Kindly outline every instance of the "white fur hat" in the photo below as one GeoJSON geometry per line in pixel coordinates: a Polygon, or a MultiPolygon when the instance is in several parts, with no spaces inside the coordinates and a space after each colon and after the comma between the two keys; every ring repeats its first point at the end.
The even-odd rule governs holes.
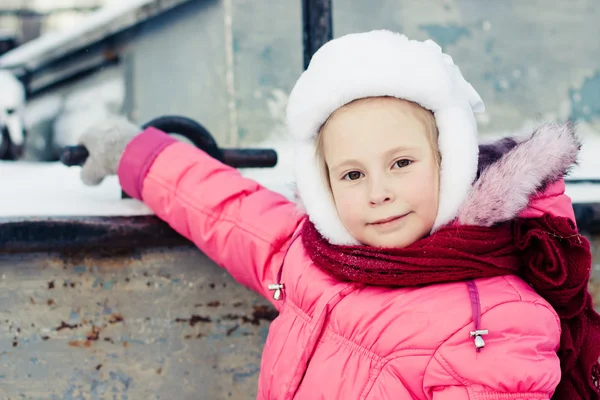
{"type": "Polygon", "coordinates": [[[406,36],[385,30],[379,30],[363,33],[349,34],[326,43],[314,55],[307,70],[299,78],[290,95],[286,113],[288,127],[296,149],[296,183],[299,197],[310,219],[321,234],[333,244],[358,244],[342,224],[321,173],[316,154],[316,137],[321,126],[335,110],[356,99],[380,96],[389,96],[412,101],[433,112],[439,132],[438,146],[442,157],[440,176],[440,196],[438,212],[433,231],[452,221],[466,197],[476,176],[478,157],[477,127],[473,112],[484,111],[484,105],[479,95],[464,78],[450,56],[443,53],[438,45],[430,39],[424,42],[409,40],[406,36]]]}

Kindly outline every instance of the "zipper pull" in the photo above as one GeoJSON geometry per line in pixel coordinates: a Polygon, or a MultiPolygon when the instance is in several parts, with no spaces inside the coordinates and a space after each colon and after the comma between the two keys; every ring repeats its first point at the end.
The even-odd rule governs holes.
{"type": "Polygon", "coordinates": [[[474,337],[474,341],[475,347],[478,352],[483,348],[485,347],[485,342],[482,336],[488,334],[488,330],[476,330],[470,332],[470,337],[474,337]]]}
{"type": "Polygon", "coordinates": [[[274,284],[269,284],[268,286],[268,290],[273,291],[274,291],[273,299],[275,300],[279,300],[281,297],[282,291],[285,285],[278,283],[274,284]]]}

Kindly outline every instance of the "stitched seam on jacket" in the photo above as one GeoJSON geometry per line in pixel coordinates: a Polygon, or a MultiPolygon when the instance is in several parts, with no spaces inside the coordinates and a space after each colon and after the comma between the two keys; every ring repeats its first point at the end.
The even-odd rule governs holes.
{"type": "Polygon", "coordinates": [[[289,306],[290,311],[294,312],[297,316],[303,320],[308,323],[313,319],[306,313],[297,305],[292,301],[288,299],[287,298],[286,305],[288,308],[289,306]]]}
{"type": "Polygon", "coordinates": [[[510,275],[508,276],[502,276],[502,277],[513,289],[518,295],[519,297],[519,301],[521,302],[539,305],[545,307],[550,310],[555,317],[556,322],[559,329],[562,329],[561,326],[560,318],[558,316],[552,308],[548,308],[545,304],[541,303],[539,303],[536,301],[524,300],[523,292],[519,290],[511,280],[510,277],[514,277],[514,275],[510,275]]]}
{"type": "MultiPolygon", "coordinates": [[[[540,306],[545,308],[553,314],[554,313],[553,309],[544,304],[533,301],[527,300],[508,300],[497,304],[483,312],[481,316],[483,317],[484,315],[498,307],[507,304],[514,303],[518,303],[531,304],[536,306],[540,306]]],[[[457,334],[458,332],[462,330],[469,325],[473,323],[472,318],[470,321],[450,334],[449,336],[436,347],[434,353],[438,353],[440,348],[451,338],[457,334]]]]}
{"type": "Polygon", "coordinates": [[[410,356],[424,356],[426,355],[433,356],[435,349],[431,348],[408,348],[397,350],[385,356],[385,359],[392,360],[403,357],[410,356]]]}
{"type": "MultiPolygon", "coordinates": [[[[460,382],[469,382],[464,378],[457,373],[451,368],[449,363],[443,358],[439,352],[439,350],[448,340],[456,335],[460,331],[473,322],[471,321],[462,327],[457,330],[450,335],[436,348],[434,353],[430,361],[426,367],[425,372],[430,368],[431,362],[435,359],[452,377],[460,382]],[[441,360],[437,358],[439,356],[441,360]],[[442,364],[445,363],[446,365],[442,364]]],[[[510,300],[500,303],[499,303],[482,313],[482,317],[489,312],[500,306],[507,304],[514,303],[520,303],[531,304],[535,306],[540,306],[545,308],[554,315],[554,311],[550,308],[543,304],[534,301],[516,300],[510,300]]],[[[470,382],[466,387],[468,391],[469,389],[470,382]]],[[[557,326],[561,329],[559,323],[557,326]]],[[[443,385],[446,386],[451,386],[449,385],[443,385]]]]}
{"type": "MultiPolygon", "coordinates": [[[[324,317],[323,328],[319,333],[320,335],[324,335],[327,326],[326,321],[329,316],[326,312],[327,305],[331,304],[333,300],[343,292],[350,289],[356,290],[356,285],[351,284],[347,284],[337,290],[330,289],[335,292],[329,296],[323,304],[320,309],[316,310],[315,314],[312,319],[309,325],[309,336],[306,345],[310,345],[310,342],[313,336],[316,332],[316,328],[314,325],[318,323],[324,317]]],[[[300,362],[305,356],[307,349],[304,349],[304,351],[296,357],[294,363],[296,367],[289,381],[286,385],[284,393],[292,396],[289,398],[293,398],[301,383],[304,377],[304,372],[302,377],[296,385],[292,393],[292,386],[300,368],[301,367],[300,362]]],[[[312,354],[307,358],[306,363],[308,363],[321,340],[321,338],[315,338],[314,344],[310,350],[312,354]]],[[[333,306],[337,305],[345,295],[333,306]]],[[[338,285],[342,285],[341,281],[338,285]]],[[[319,306],[321,303],[319,300],[319,306]]]]}
{"type": "Polygon", "coordinates": [[[352,351],[365,356],[371,359],[380,362],[383,358],[375,353],[357,344],[338,334],[334,332],[328,327],[324,331],[324,336],[335,341],[344,347],[348,348],[352,351]]]}
{"type": "MultiPolygon", "coordinates": [[[[370,386],[364,396],[364,399],[366,399],[372,390],[380,376],[383,370],[387,365],[387,364],[393,360],[399,358],[403,358],[401,357],[396,357],[392,359],[388,359],[384,361],[376,374],[374,379],[367,383],[370,383],[370,386]]],[[[410,394],[413,399],[414,399],[418,398],[410,388],[410,387],[402,377],[403,376],[398,376],[398,378],[401,382],[403,386],[410,394]]]]}
{"type": "Polygon", "coordinates": [[[140,169],[138,170],[139,174],[135,180],[135,192],[132,197],[142,200],[143,183],[152,167],[154,163],[161,153],[169,147],[178,142],[172,141],[172,137],[168,137],[153,148],[151,152],[146,154],[146,158],[144,159],[140,169]]]}
{"type": "Polygon", "coordinates": [[[383,368],[386,363],[384,360],[380,360],[373,369],[373,370],[369,379],[365,385],[358,400],[366,400],[380,375],[383,368]]]}
{"type": "MultiPolygon", "coordinates": [[[[427,356],[433,354],[434,349],[429,349],[409,348],[395,351],[384,358],[373,352],[332,331],[331,328],[327,327],[324,336],[337,342],[342,346],[347,348],[352,351],[371,359],[377,362],[377,364],[373,369],[371,375],[359,397],[361,400],[367,398],[383,370],[388,363],[397,359],[409,356],[427,356]]],[[[412,397],[416,398],[413,392],[402,377],[397,378],[401,381],[406,390],[410,392],[412,397]]],[[[323,339],[319,342],[322,343],[323,339]]]]}
{"type": "Polygon", "coordinates": [[[523,393],[525,392],[513,393],[504,393],[495,391],[491,392],[481,392],[477,391],[471,387],[467,388],[467,389],[470,400],[548,400],[551,394],[539,392],[523,393]]]}
{"type": "Polygon", "coordinates": [[[470,386],[471,382],[461,376],[452,368],[450,364],[440,353],[435,353],[434,357],[446,372],[456,380],[462,385],[466,387],[470,386]]]}
{"type": "Polygon", "coordinates": [[[523,296],[521,292],[507,276],[503,276],[503,278],[515,291],[518,295],[520,300],[523,301],[523,296]]]}
{"type": "Polygon", "coordinates": [[[433,348],[407,348],[396,350],[384,356],[376,353],[357,343],[335,332],[328,326],[325,330],[325,335],[335,340],[341,344],[351,349],[367,356],[372,359],[392,361],[397,358],[408,356],[434,355],[435,349],[433,348]]]}

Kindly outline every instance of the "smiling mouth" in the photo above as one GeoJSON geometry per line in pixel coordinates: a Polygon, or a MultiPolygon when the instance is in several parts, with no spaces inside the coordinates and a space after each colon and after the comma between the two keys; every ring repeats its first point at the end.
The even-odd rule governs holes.
{"type": "Polygon", "coordinates": [[[379,220],[372,223],[369,224],[371,225],[384,225],[389,223],[394,222],[403,218],[408,215],[408,213],[406,214],[400,215],[391,217],[384,219],[379,220]]]}

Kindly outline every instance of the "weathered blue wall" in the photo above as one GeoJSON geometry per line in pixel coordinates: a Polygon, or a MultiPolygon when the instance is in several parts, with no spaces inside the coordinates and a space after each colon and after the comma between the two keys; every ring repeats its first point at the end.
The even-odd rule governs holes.
{"type": "Polygon", "coordinates": [[[155,116],[168,113],[180,113],[196,118],[208,127],[220,143],[231,146],[252,143],[270,136],[274,130],[281,128],[287,95],[302,70],[301,30],[301,1],[206,1],[198,0],[189,3],[143,26],[135,42],[129,48],[133,61],[133,101],[132,116],[139,121],[145,121],[155,116]]]}
{"type": "MultiPolygon", "coordinates": [[[[334,35],[383,28],[400,31],[415,39],[434,39],[452,56],[466,77],[480,93],[487,106],[487,112],[478,116],[479,127],[483,135],[493,135],[526,128],[543,120],[563,121],[572,117],[580,122],[580,131],[586,134],[600,134],[600,42],[594,39],[600,37],[600,4],[595,0],[562,1],[556,0],[509,0],[501,2],[483,2],[479,0],[436,1],[388,0],[333,0],[334,35]]],[[[124,61],[117,69],[124,90],[123,111],[136,121],[142,123],[158,115],[173,113],[183,114],[199,120],[225,145],[248,145],[278,136],[285,131],[284,112],[288,94],[302,70],[301,0],[256,1],[244,0],[192,0],[185,4],[145,23],[117,47],[124,61]]],[[[69,91],[83,86],[81,80],[69,91]]]]}
{"type": "MultiPolygon", "coordinates": [[[[482,2],[478,0],[442,1],[378,0],[333,0],[334,36],[365,30],[384,28],[402,32],[415,39],[434,39],[449,53],[486,102],[487,112],[478,116],[478,123],[483,136],[523,130],[542,121],[575,119],[580,122],[580,131],[585,134],[600,134],[600,42],[594,39],[600,36],[600,4],[594,0],[581,0],[574,2],[530,0],[526,1],[482,2]]],[[[181,112],[203,121],[222,144],[233,145],[256,143],[284,132],[284,112],[288,94],[302,70],[301,0],[267,1],[230,0],[224,1],[199,1],[191,3],[148,24],[130,50],[136,60],[133,73],[135,84],[135,117],[141,121],[165,112],[181,112]]]]}
{"type": "Polygon", "coordinates": [[[600,3],[594,0],[581,0],[572,2],[532,0],[510,0],[499,2],[472,0],[444,1],[334,0],[334,18],[335,34],[339,35],[357,30],[365,30],[383,27],[400,31],[415,39],[433,39],[451,55],[466,77],[481,95],[487,106],[487,112],[477,120],[483,134],[517,130],[529,123],[544,119],[563,120],[573,118],[590,125],[581,129],[600,133],[600,42],[594,38],[600,37],[600,3]]]}

